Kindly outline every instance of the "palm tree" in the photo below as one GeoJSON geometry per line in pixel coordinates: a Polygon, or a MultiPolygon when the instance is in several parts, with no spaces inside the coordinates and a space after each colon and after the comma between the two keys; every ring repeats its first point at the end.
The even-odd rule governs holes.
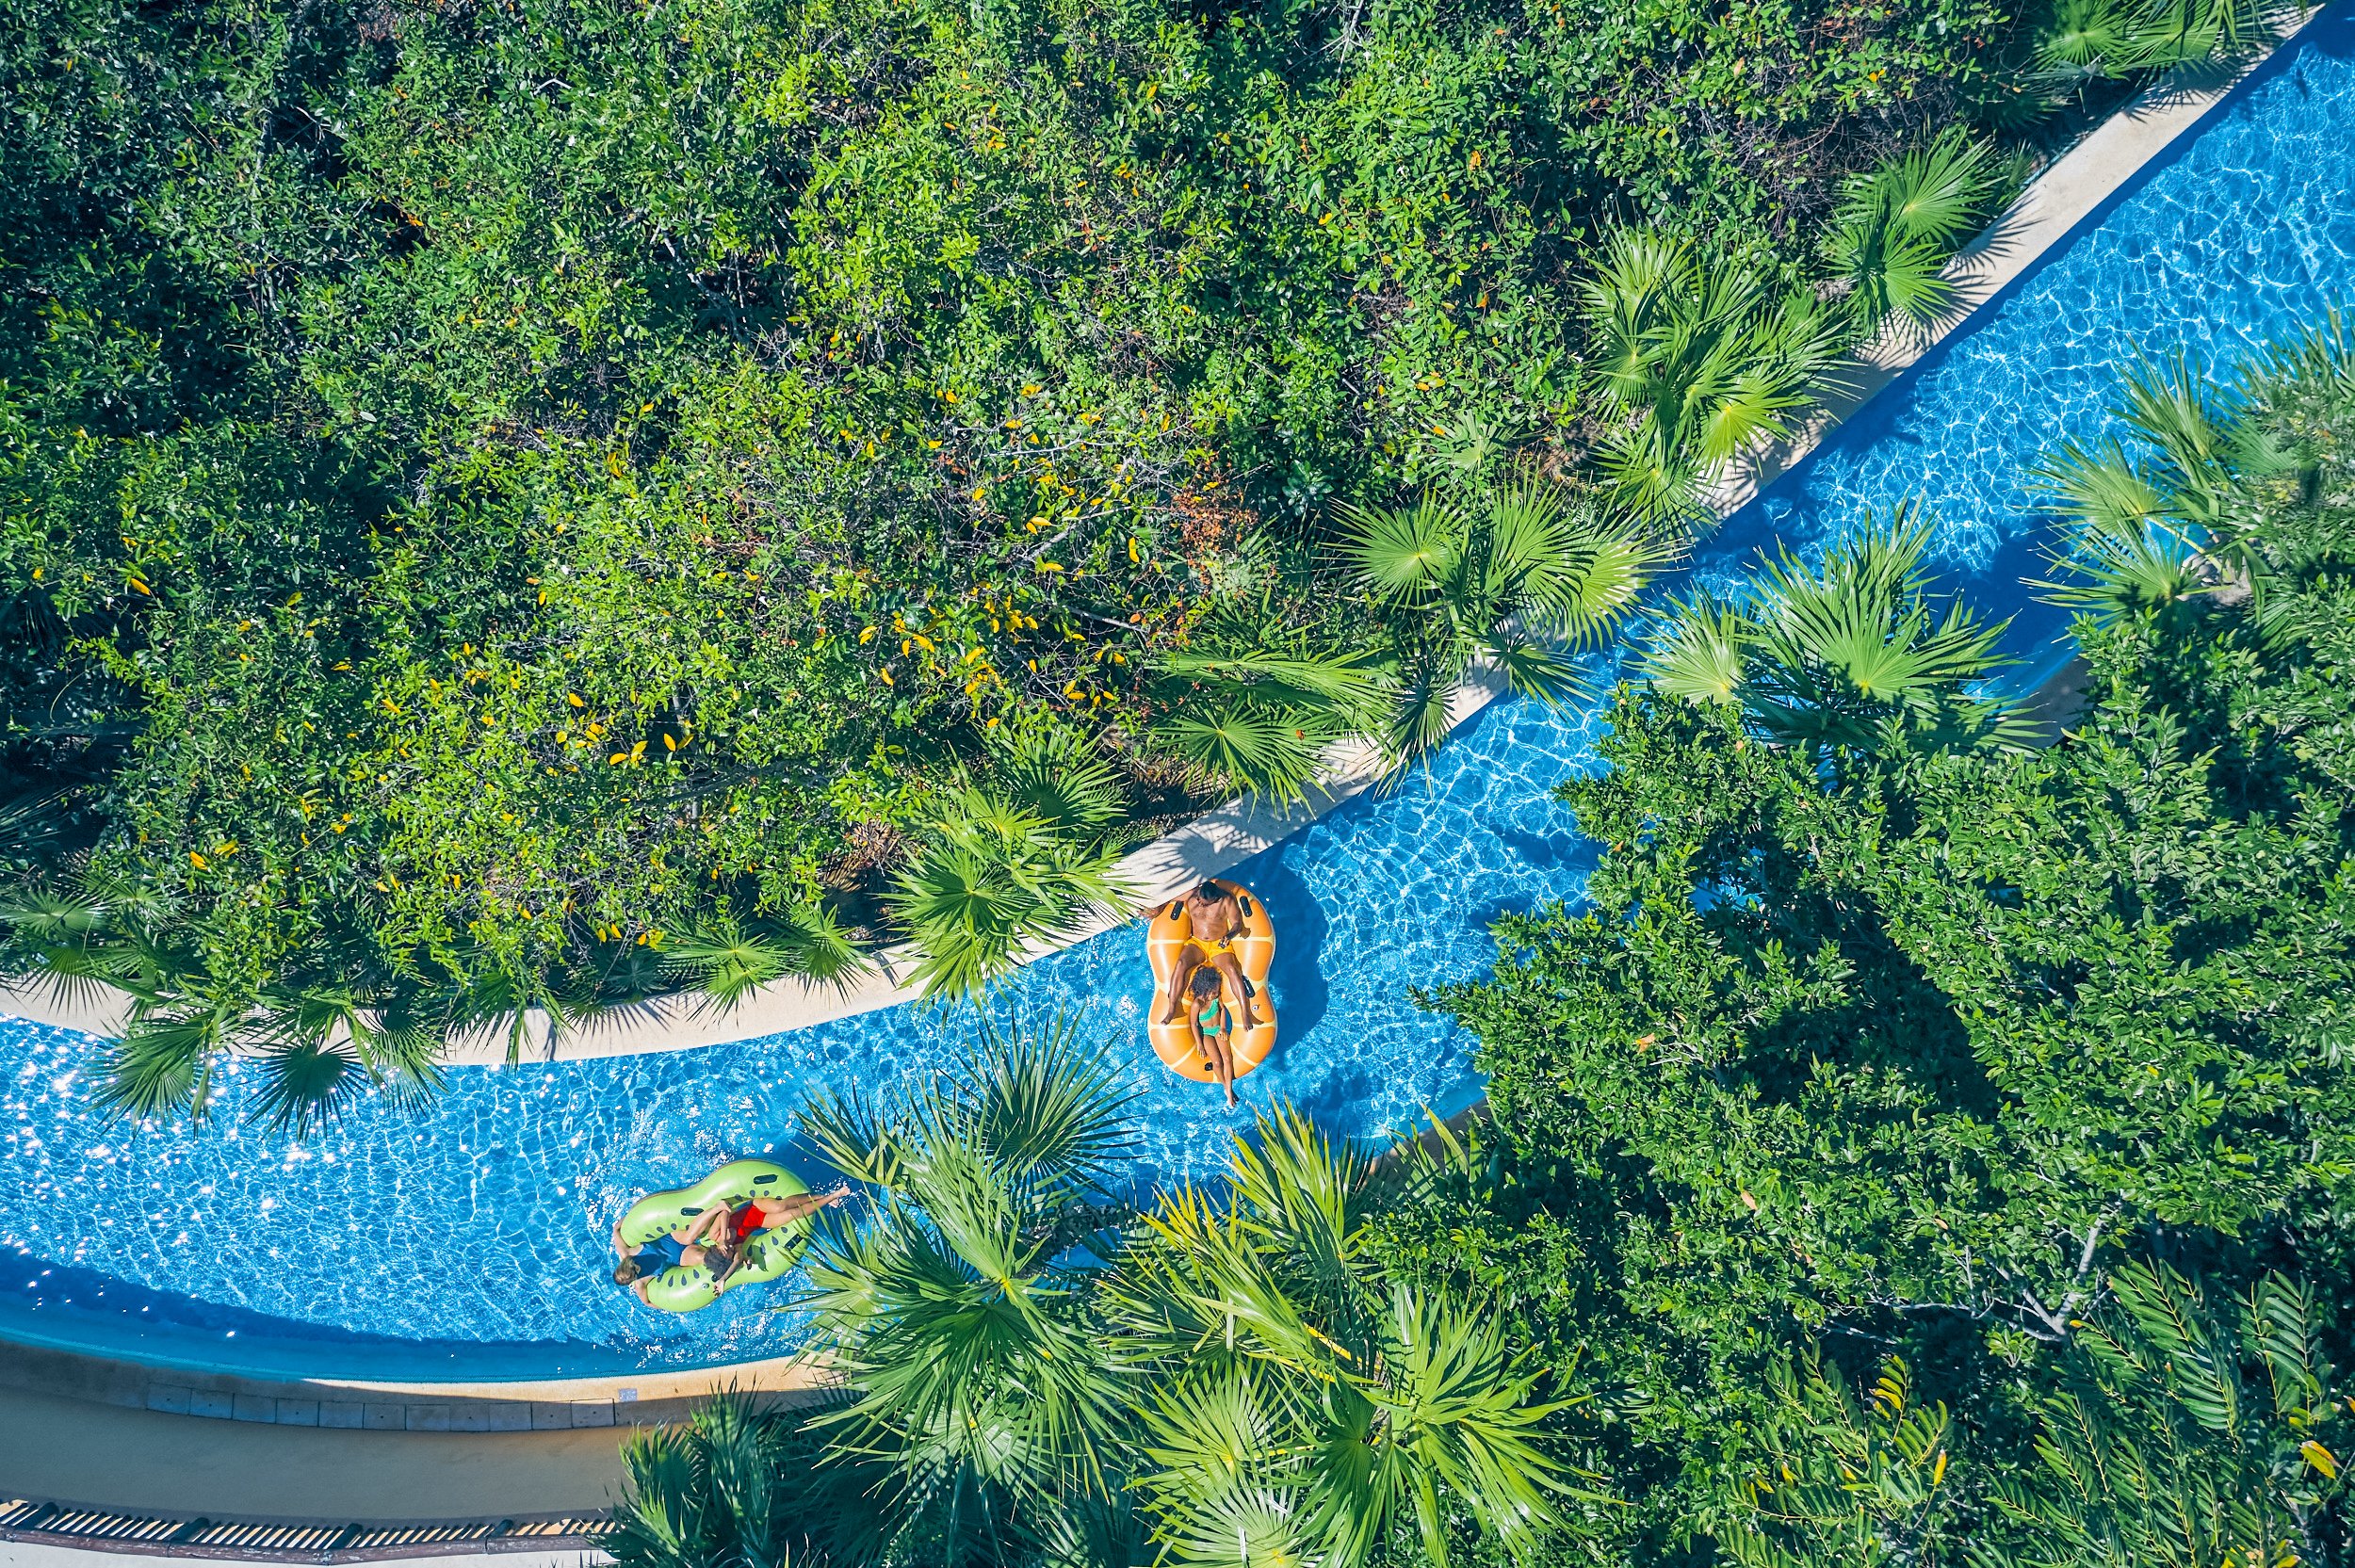
{"type": "Polygon", "coordinates": [[[801,976],[823,984],[841,985],[864,970],[866,963],[832,913],[819,904],[792,908],[777,915],[742,918],[724,907],[665,951],[663,970],[698,990],[706,1007],[723,1016],[747,1000],[758,988],[789,976],[801,976]]]}
{"type": "Polygon", "coordinates": [[[1808,403],[1817,380],[1843,346],[1844,321],[1805,289],[1778,292],[1764,274],[1731,261],[1703,260],[1687,241],[1623,228],[1608,238],[1597,274],[1584,284],[1590,358],[1602,389],[1624,420],[1600,452],[1601,472],[1620,499],[1648,517],[1681,520],[1692,512],[1703,482],[1725,465],[1765,442],[1790,438],[1789,415],[1808,403]]]}
{"type": "Polygon", "coordinates": [[[1166,1554],[1180,1562],[1235,1568],[1273,1561],[1315,1561],[1332,1568],[1356,1568],[1407,1536],[1437,1564],[1448,1561],[1449,1520],[1466,1513],[1510,1556],[1522,1560],[1559,1521],[1555,1501],[1572,1489],[1567,1471],[1550,1455],[1539,1426],[1561,1406],[1535,1398],[1536,1377],[1514,1358],[1494,1315],[1447,1293],[1428,1294],[1385,1279],[1367,1243],[1369,1166],[1353,1149],[1329,1143],[1306,1119],[1287,1110],[1259,1123],[1255,1142],[1237,1140],[1223,1206],[1192,1190],[1164,1198],[1147,1222],[1151,1240],[1129,1253],[1110,1293],[1133,1354],[1154,1376],[1137,1401],[1146,1466],[1136,1480],[1166,1554]]]}
{"type": "Polygon", "coordinates": [[[1903,512],[1828,553],[1821,571],[1812,571],[1788,553],[1763,566],[1743,605],[1730,606],[1701,595],[1677,607],[1654,639],[1643,668],[1654,690],[1690,703],[1739,705],[1765,737],[1822,753],[1926,746],[1935,749],[2008,748],[2026,744],[2034,732],[2003,701],[1978,694],[1972,687],[2002,665],[1994,650],[2008,622],[1985,624],[1959,602],[1936,610],[1920,563],[1929,538],[1927,525],[1903,512]]]}
{"type": "Polygon", "coordinates": [[[1031,1534],[1069,1511],[1111,1512],[1125,1465],[1119,1443],[1129,1370],[1095,1330],[1091,1311],[1102,1257],[1113,1255],[1127,1210],[1112,1197],[1133,1140],[1123,1114],[1129,1096],[1103,1057],[1080,1051],[1066,1026],[1039,1036],[987,1036],[963,1070],[925,1088],[907,1107],[885,1113],[860,1096],[821,1102],[804,1115],[804,1132],[836,1166],[875,1193],[871,1222],[834,1222],[816,1234],[806,1269],[819,1339],[846,1380],[848,1401],[817,1421],[839,1451],[873,1463],[891,1479],[877,1504],[880,1538],[917,1528],[1031,1534]]]}
{"type": "Polygon", "coordinates": [[[1076,840],[1050,819],[1024,810],[998,792],[968,787],[945,800],[929,825],[926,848],[898,879],[885,903],[921,955],[914,978],[928,996],[970,997],[1018,964],[1029,944],[1074,937],[1092,916],[1124,910],[1130,893],[1113,871],[1117,844],[1076,840]]]}
{"type": "Polygon", "coordinates": [[[1449,700],[1478,659],[1501,670],[1514,690],[1551,703],[1582,689],[1567,655],[1606,642],[1652,573],[1671,553],[1648,525],[1631,516],[1571,509],[1554,486],[1528,479],[1483,492],[1470,503],[1429,491],[1411,504],[1386,509],[1343,504],[1340,554],[1356,583],[1385,616],[1395,638],[1397,676],[1386,744],[1402,765],[1424,757],[1443,740],[1453,724],[1449,700]]]}
{"type": "MultiPolygon", "coordinates": [[[[2265,566],[2232,513],[2240,482],[2298,468],[2301,457],[2280,444],[2269,422],[2253,417],[2246,397],[2212,396],[2180,353],[2165,367],[2143,363],[2126,377],[2124,403],[2118,411],[2141,456],[2134,458],[2116,437],[2093,446],[2067,441],[2032,470],[2057,512],[2072,524],[2069,544],[2055,561],[2070,577],[2036,585],[2052,590],[2053,600],[2108,622],[2154,612],[2232,585],[2262,593],[2265,566]]],[[[2319,348],[2331,340],[2318,333],[2309,350],[2319,348]]]]}
{"type": "Polygon", "coordinates": [[[1299,646],[1236,653],[1181,652],[1161,655],[1152,669],[1165,709],[1152,726],[1153,748],[1178,759],[1195,784],[1246,791],[1290,804],[1302,800],[1320,776],[1327,751],[1337,741],[1382,728],[1393,687],[1389,678],[1370,657],[1356,654],[1323,654],[1299,646]]]}
{"type": "Polygon", "coordinates": [[[622,1445],[626,1488],[614,1514],[615,1529],[599,1544],[621,1568],[786,1568],[794,1561],[867,1561],[869,1544],[859,1539],[866,1500],[862,1494],[878,1478],[829,1456],[805,1414],[767,1405],[750,1396],[729,1392],[700,1405],[683,1424],[636,1429],[622,1445]]]}
{"type": "Polygon", "coordinates": [[[72,892],[23,894],[0,914],[28,944],[29,972],[63,994],[87,999],[110,989],[130,1000],[128,1026],[107,1053],[98,1103],[135,1119],[207,1110],[217,1059],[233,1049],[255,1057],[260,1076],[251,1111],[265,1124],[302,1134],[369,1087],[405,1097],[435,1087],[443,1021],[421,1017],[422,978],[391,973],[371,943],[332,931],[282,965],[278,974],[260,987],[238,987],[218,980],[203,959],[201,937],[177,920],[177,900],[136,881],[95,871],[72,892]]]}
{"type": "Polygon", "coordinates": [[[995,743],[988,784],[966,784],[938,802],[923,831],[923,847],[896,881],[885,904],[921,954],[915,977],[928,996],[970,997],[1019,963],[1028,944],[1071,938],[1094,916],[1123,912],[1131,894],[1113,870],[1123,841],[1114,830],[1125,801],[1110,765],[1087,737],[1049,724],[995,743]]]}
{"type": "Polygon", "coordinates": [[[1826,258],[1847,290],[1847,302],[1862,336],[1870,337],[1894,317],[1915,327],[1928,327],[1952,308],[1955,289],[1942,273],[1958,242],[1976,223],[1996,186],[1987,146],[1955,129],[1912,153],[1846,180],[1824,244],[1826,258]]]}
{"type": "Polygon", "coordinates": [[[2173,68],[2187,63],[2245,56],[2273,38],[2276,8],[2263,0],[2060,0],[2037,49],[2042,80],[2055,92],[2080,91],[2094,82],[2173,68]]]}

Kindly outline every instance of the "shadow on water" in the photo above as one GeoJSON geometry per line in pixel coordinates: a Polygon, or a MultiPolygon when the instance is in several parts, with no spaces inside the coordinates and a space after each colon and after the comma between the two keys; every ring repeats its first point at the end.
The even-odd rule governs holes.
{"type": "Polygon", "coordinates": [[[1516,857],[1518,867],[1538,872],[1542,887],[1513,885],[1466,907],[1462,917],[1465,930],[1486,936],[1500,917],[1533,913],[1558,897],[1574,910],[1583,907],[1584,883],[1600,864],[1600,846],[1574,832],[1543,834],[1509,828],[1496,829],[1497,839],[1516,857]]]}
{"type": "Polygon", "coordinates": [[[1323,1022],[1330,1004],[1329,989],[1321,967],[1329,922],[1305,880],[1278,854],[1265,855],[1248,867],[1250,889],[1265,902],[1276,934],[1276,955],[1269,976],[1271,993],[1279,1011],[1279,1053],[1286,1043],[1304,1038],[1323,1022]]]}
{"type": "Polygon", "coordinates": [[[1541,834],[1502,826],[1496,831],[1498,838],[1529,866],[1543,870],[1574,869],[1582,880],[1599,865],[1599,850],[1592,841],[1573,832],[1541,834]]]}

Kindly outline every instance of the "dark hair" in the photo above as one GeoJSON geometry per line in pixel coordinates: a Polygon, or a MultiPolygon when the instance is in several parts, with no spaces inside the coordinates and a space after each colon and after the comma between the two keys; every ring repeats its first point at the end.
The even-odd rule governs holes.
{"type": "Polygon", "coordinates": [[[1188,988],[1191,993],[1201,994],[1208,989],[1215,989],[1220,985],[1221,976],[1208,964],[1201,964],[1194,969],[1188,988]]]}
{"type": "Polygon", "coordinates": [[[612,1279],[617,1285],[627,1285],[641,1278],[643,1272],[635,1255],[621,1260],[613,1271],[612,1279]]]}
{"type": "Polygon", "coordinates": [[[1226,890],[1214,882],[1206,881],[1195,889],[1194,897],[1207,900],[1216,900],[1226,897],[1226,890]]]}

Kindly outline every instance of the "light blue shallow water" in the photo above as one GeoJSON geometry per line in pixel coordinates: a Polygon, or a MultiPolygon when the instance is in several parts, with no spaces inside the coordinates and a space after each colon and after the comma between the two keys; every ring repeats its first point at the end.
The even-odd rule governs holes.
{"type": "MultiPolygon", "coordinates": [[[[447,1095],[411,1117],[366,1106],[304,1146],[238,1129],[236,1082],[211,1129],[128,1128],[88,1108],[89,1041],[64,1031],[0,1018],[0,1335],[219,1368],[362,1376],[511,1378],[716,1364],[789,1350],[796,1329],[777,1289],[739,1291],[690,1317],[658,1316],[604,1282],[606,1229],[639,1191],[684,1184],[726,1157],[790,1148],[795,1107],[826,1085],[901,1090],[950,1060],[972,1019],[901,1009],[741,1044],[651,1057],[454,1074],[447,1095]]],[[[2220,372],[2355,295],[2355,12],[2337,7],[2058,247],[1726,527],[1695,562],[1703,577],[1729,577],[1775,538],[1811,549],[1911,495],[1934,509],[1942,565],[1988,608],[2022,609],[2040,536],[2016,476],[2054,438],[2104,433],[2117,374],[2138,346],[2220,372]]],[[[1466,1038],[1405,999],[1408,985],[1477,974],[1491,959],[1486,925],[1498,913],[1577,894],[1592,855],[1548,791],[1592,759],[1593,716],[1507,702],[1482,715],[1395,794],[1355,801],[1238,870],[1270,905],[1282,943],[1272,988],[1285,1026],[1277,1056],[1247,1083],[1241,1115],[1157,1069],[1141,1037],[1147,978],[1140,927],[1101,937],[1025,970],[1001,1006],[1019,1019],[1064,1014],[1135,1066],[1146,1175],[1161,1182],[1207,1173],[1250,1109],[1291,1099],[1338,1131],[1373,1137],[1465,1106],[1480,1091],[1466,1038]]],[[[2057,617],[2026,606],[2014,640],[2034,666],[2049,662],[2057,617]]]]}

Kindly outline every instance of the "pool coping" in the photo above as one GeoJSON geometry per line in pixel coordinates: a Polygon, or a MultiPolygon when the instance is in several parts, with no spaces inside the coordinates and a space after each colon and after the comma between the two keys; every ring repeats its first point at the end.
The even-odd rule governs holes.
{"type": "MultiPolygon", "coordinates": [[[[1811,452],[1827,433],[1973,317],[2329,8],[2319,5],[2282,18],[2278,41],[2244,62],[2186,68],[2159,80],[2103,120],[2030,181],[2016,199],[1954,257],[1945,272],[1955,291],[1951,308],[1932,330],[1895,328],[1849,359],[1794,441],[1761,453],[1713,491],[1708,506],[1719,518],[1730,516],[1811,452]]],[[[696,994],[677,994],[613,1007],[557,1030],[540,1009],[527,1014],[520,1055],[528,1060],[565,1061],[695,1049],[769,1037],[922,999],[909,978],[918,960],[901,946],[877,954],[866,974],[836,986],[791,978],[761,987],[724,1012],[696,994]]],[[[1249,796],[1239,798],[1122,857],[1115,874],[1132,892],[1134,911],[1102,912],[1057,940],[1031,943],[1019,962],[1026,964],[1123,926],[1145,910],[1278,844],[1380,782],[1386,770],[1373,746],[1340,742],[1306,800],[1290,805],[1249,796]]],[[[0,983],[0,1012],[103,1037],[121,1034],[129,1002],[55,995],[44,986],[0,983]]],[[[1504,692],[1502,675],[1484,667],[1450,694],[1451,735],[1504,692]]],[[[509,1059],[505,1031],[486,1029],[453,1038],[443,1059],[449,1066],[496,1066],[509,1059]]]]}
{"type": "Polygon", "coordinates": [[[677,1421],[713,1394],[735,1391],[781,1403],[816,1403],[836,1384],[819,1357],[801,1355],[693,1369],[508,1382],[402,1382],[321,1376],[279,1378],[214,1372],[5,1340],[8,1354],[0,1360],[0,1388],[201,1419],[365,1431],[504,1432],[632,1427],[677,1421]]]}

